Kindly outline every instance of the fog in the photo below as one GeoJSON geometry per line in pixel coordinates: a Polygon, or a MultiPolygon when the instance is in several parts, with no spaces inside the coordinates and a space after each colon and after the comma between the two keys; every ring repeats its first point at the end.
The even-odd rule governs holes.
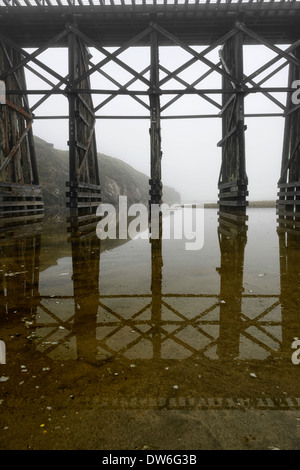
{"type": "MultiPolygon", "coordinates": [[[[221,148],[217,147],[217,143],[221,138],[221,118],[198,119],[162,119],[162,174],[163,184],[173,187],[180,192],[183,201],[197,200],[203,202],[217,200],[217,184],[221,159],[221,148]]],[[[249,200],[276,200],[277,187],[280,171],[284,120],[282,117],[260,118],[245,118],[246,129],[246,165],[249,182],[249,200]]],[[[149,175],[150,165],[149,119],[98,119],[96,125],[97,148],[99,152],[121,159],[138,170],[149,175]]],[[[34,134],[54,144],[56,148],[67,149],[68,133],[68,120],[41,120],[35,119],[33,128],[34,134]]],[[[188,114],[218,114],[219,109],[197,95],[186,95],[178,100],[163,113],[164,116],[188,114]]],[[[118,115],[128,116],[149,116],[149,111],[129,96],[118,96],[98,111],[97,115],[106,116],[118,115]]],[[[247,76],[276,55],[264,46],[244,46],[244,71],[247,76]]],[[[191,58],[188,53],[177,47],[160,47],[160,65],[171,72],[191,58]]],[[[280,113],[281,109],[261,94],[251,94],[245,98],[245,113],[280,113]]],[[[39,59],[62,75],[67,75],[67,49],[51,49],[40,55],[39,59]]],[[[45,101],[35,112],[36,116],[43,115],[67,115],[68,111],[67,97],[55,95],[45,101]]],[[[131,48],[118,57],[139,72],[149,65],[149,50],[145,48],[131,48]]],[[[209,69],[199,61],[180,74],[180,78],[190,84],[209,69]]],[[[120,83],[125,84],[133,77],[122,68],[110,62],[102,69],[120,83]]],[[[91,77],[91,88],[117,89],[117,86],[96,72],[91,77]]],[[[288,69],[286,66],[281,72],[265,82],[263,86],[286,86],[288,69]]],[[[202,88],[221,88],[221,75],[214,72],[200,84],[202,88]]],[[[30,72],[26,71],[28,89],[45,89],[50,87],[30,72]]],[[[183,85],[172,79],[162,88],[167,89],[185,89],[183,85]]],[[[105,57],[91,47],[92,62],[96,63],[105,57]]],[[[147,86],[136,81],[128,89],[135,90],[146,90],[147,86]]],[[[93,95],[94,105],[100,104],[109,95],[93,95]]],[[[219,62],[218,49],[206,56],[215,63],[219,62]]],[[[166,105],[173,96],[167,95],[161,97],[161,106],[166,105]]],[[[284,93],[272,95],[284,104],[286,100],[284,93]]],[[[30,104],[33,105],[42,96],[30,96],[30,104]]],[[[220,104],[220,95],[208,95],[220,104]]],[[[55,84],[57,80],[43,72],[43,74],[55,84]]],[[[148,105],[148,96],[138,96],[148,105]]],[[[259,80],[273,69],[268,69],[264,74],[255,79],[259,80]]],[[[37,71],[42,72],[38,66],[34,66],[37,71]]],[[[194,47],[198,51],[202,51],[201,47],[194,47]]],[[[276,67],[283,62],[278,60],[276,67]]],[[[162,71],[161,78],[166,75],[162,71]]]]}

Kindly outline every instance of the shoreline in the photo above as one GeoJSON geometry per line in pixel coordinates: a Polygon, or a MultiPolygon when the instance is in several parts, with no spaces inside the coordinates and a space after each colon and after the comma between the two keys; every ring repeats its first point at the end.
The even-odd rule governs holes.
{"type": "MultiPolygon", "coordinates": [[[[247,208],[276,208],[276,201],[249,201],[247,208]]],[[[63,215],[68,213],[68,208],[60,206],[51,205],[45,207],[45,214],[49,215],[58,214],[63,215]]],[[[178,203],[178,206],[182,207],[193,206],[198,205],[205,208],[205,209],[209,209],[213,208],[218,209],[219,207],[218,203],[203,203],[194,201],[196,202],[188,202],[178,203]]]]}
{"type": "MultiPolygon", "coordinates": [[[[249,201],[247,208],[276,208],[276,201],[249,201]]],[[[193,202],[189,203],[181,203],[181,207],[186,206],[200,205],[202,207],[204,206],[205,209],[209,209],[213,208],[218,209],[219,207],[218,203],[206,203],[193,202]]]]}

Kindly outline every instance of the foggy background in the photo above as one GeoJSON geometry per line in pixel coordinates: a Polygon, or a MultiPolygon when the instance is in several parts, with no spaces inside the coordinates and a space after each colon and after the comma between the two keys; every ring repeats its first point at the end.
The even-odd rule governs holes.
{"type": "MultiPolygon", "coordinates": [[[[182,201],[217,202],[217,185],[221,160],[221,148],[217,147],[217,143],[221,138],[221,118],[191,119],[162,120],[162,176],[163,184],[170,186],[181,193],[182,201]]],[[[246,165],[249,182],[249,200],[276,200],[277,184],[280,174],[284,120],[282,117],[260,118],[249,118],[244,121],[247,126],[245,135],[246,143],[246,165]]],[[[150,156],[149,119],[137,120],[124,120],[98,119],[96,125],[97,151],[121,159],[148,176],[150,172],[150,156]]],[[[58,149],[68,149],[68,120],[35,120],[33,126],[34,134],[51,143],[58,149]]],[[[185,95],[167,109],[163,115],[194,114],[217,114],[220,110],[196,95],[185,95]]],[[[149,111],[130,97],[120,95],[98,111],[97,115],[130,115],[149,116],[149,111]]],[[[264,46],[244,46],[244,72],[247,76],[276,55],[264,46]]],[[[160,47],[160,65],[171,71],[193,57],[179,47],[160,47]]],[[[68,74],[67,49],[49,49],[37,58],[64,76],[68,74]]],[[[245,113],[280,113],[281,109],[261,94],[251,94],[245,98],[245,113]]],[[[117,57],[139,72],[150,64],[149,49],[141,47],[129,49],[117,57]]],[[[68,115],[68,103],[65,97],[56,95],[49,98],[35,111],[35,115],[68,115]]],[[[108,62],[102,69],[120,83],[125,84],[133,76],[112,62],[108,62]]],[[[209,69],[198,60],[197,63],[185,70],[179,76],[190,84],[209,69]]],[[[118,89],[115,85],[95,71],[91,78],[91,88],[118,89]]],[[[285,68],[261,86],[287,86],[288,67],[285,68]]],[[[221,88],[221,75],[214,71],[207,79],[203,80],[196,88],[221,88]]],[[[50,87],[30,72],[26,71],[28,89],[45,89],[50,87]]],[[[161,88],[168,89],[185,89],[183,85],[172,79],[161,88]]],[[[96,63],[106,57],[91,47],[92,63],[96,63]]],[[[134,90],[146,90],[148,86],[138,81],[128,88],[134,90]]],[[[218,48],[205,57],[216,63],[219,61],[218,48]]],[[[93,95],[94,107],[105,99],[109,95],[93,95]]],[[[254,80],[258,81],[282,63],[283,59],[254,80]]],[[[57,80],[43,71],[38,66],[30,64],[55,84],[57,80]]],[[[285,94],[273,93],[275,97],[285,105],[286,100],[285,94]]],[[[161,97],[161,107],[174,96],[169,95],[161,97]]],[[[42,97],[33,95],[29,97],[31,106],[42,97]]],[[[221,103],[221,95],[207,95],[217,102],[221,103]]],[[[139,96],[145,103],[149,104],[147,96],[139,96]]],[[[205,47],[194,47],[194,50],[201,51],[205,47]]],[[[115,48],[107,48],[111,53],[115,48]]],[[[166,75],[161,72],[160,79],[166,75]]]]}

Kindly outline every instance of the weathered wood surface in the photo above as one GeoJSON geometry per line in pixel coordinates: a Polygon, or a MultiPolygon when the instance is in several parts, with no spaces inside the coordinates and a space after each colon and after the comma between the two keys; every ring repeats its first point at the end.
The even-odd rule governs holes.
{"type": "MultiPolygon", "coordinates": [[[[220,210],[226,212],[235,212],[244,213],[247,205],[246,196],[248,195],[247,186],[248,182],[245,165],[245,135],[244,112],[244,95],[237,93],[232,95],[224,92],[222,98],[222,139],[219,144],[222,149],[222,159],[218,186],[219,188],[219,202],[220,210]]],[[[243,36],[242,32],[238,32],[227,40],[220,52],[220,57],[224,71],[236,78],[235,82],[231,81],[225,76],[222,77],[224,91],[231,88],[237,92],[240,86],[236,83],[242,83],[243,79],[243,36]]]]}
{"type": "MultiPolygon", "coordinates": [[[[70,209],[70,213],[71,217],[79,217],[94,214],[101,200],[101,195],[95,129],[95,118],[93,102],[91,94],[87,93],[76,94],[70,93],[68,97],[69,101],[69,181],[67,184],[71,189],[66,193],[68,200],[67,205],[70,209]]],[[[84,76],[89,70],[89,66],[90,54],[86,45],[83,40],[70,31],[69,36],[69,87],[79,89],[90,89],[90,76],[84,76]],[[85,77],[77,83],[75,82],[81,76],[85,77]]]]}

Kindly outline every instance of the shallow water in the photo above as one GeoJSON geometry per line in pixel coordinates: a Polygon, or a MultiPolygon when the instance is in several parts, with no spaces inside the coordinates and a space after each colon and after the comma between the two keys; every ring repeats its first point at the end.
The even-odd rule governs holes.
{"type": "Polygon", "coordinates": [[[6,344],[6,364],[0,364],[0,449],[65,449],[152,449],[271,448],[298,448],[300,419],[299,365],[292,363],[292,343],[300,334],[299,302],[300,296],[300,243],[276,231],[276,214],[274,209],[249,209],[247,237],[230,237],[220,233],[217,210],[206,208],[204,218],[204,244],[201,250],[186,250],[184,240],[159,240],[152,243],[145,239],[108,242],[88,238],[71,242],[64,217],[46,218],[33,234],[29,227],[25,233],[1,240],[0,258],[1,282],[0,339],[6,344]]]}

